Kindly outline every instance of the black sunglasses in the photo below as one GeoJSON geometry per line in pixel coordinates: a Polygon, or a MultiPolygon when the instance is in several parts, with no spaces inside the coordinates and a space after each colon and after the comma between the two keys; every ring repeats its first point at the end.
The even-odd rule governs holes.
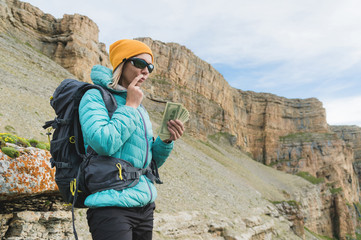
{"type": "Polygon", "coordinates": [[[146,66],[150,74],[154,69],[154,65],[150,63],[148,63],[144,60],[140,58],[131,57],[133,58],[129,58],[128,61],[129,61],[133,64],[132,65],[136,67],[136,68],[143,69],[144,69],[146,66]]]}

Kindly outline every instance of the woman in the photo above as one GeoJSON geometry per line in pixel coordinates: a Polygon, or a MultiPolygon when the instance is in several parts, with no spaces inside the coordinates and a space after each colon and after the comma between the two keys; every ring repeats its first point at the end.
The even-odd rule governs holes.
{"type": "MultiPolygon", "coordinates": [[[[94,83],[110,90],[117,101],[118,107],[110,119],[101,95],[97,89],[91,89],[85,93],[80,103],[79,113],[86,149],[89,145],[100,155],[105,155],[123,159],[130,162],[134,166],[140,168],[147,168],[153,157],[159,167],[164,163],[173,148],[174,141],[182,136],[184,129],[182,122],[178,120],[172,120],[168,122],[168,128],[171,134],[169,139],[163,141],[158,137],[154,142],[151,123],[148,114],[141,104],[143,97],[141,86],[147,79],[154,68],[152,51],[147,45],[139,41],[126,39],[117,41],[111,45],[109,50],[110,60],[114,70],[98,65],[94,66],[91,73],[91,78],[94,83]]],[[[157,193],[155,186],[146,176],[142,175],[138,184],[133,187],[119,191],[113,190],[106,190],[92,194],[86,198],[85,205],[90,208],[87,213],[88,223],[93,239],[152,239],[154,203],[157,193]]]]}

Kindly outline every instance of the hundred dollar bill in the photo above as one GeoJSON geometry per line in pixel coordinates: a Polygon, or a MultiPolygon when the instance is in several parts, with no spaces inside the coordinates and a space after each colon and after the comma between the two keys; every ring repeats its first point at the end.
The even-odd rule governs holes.
{"type": "Polygon", "coordinates": [[[167,121],[172,120],[178,119],[184,123],[189,120],[189,114],[188,110],[184,108],[182,104],[179,103],[167,102],[163,116],[161,126],[158,133],[159,137],[163,140],[167,139],[170,137],[170,133],[167,126],[167,121]]]}
{"type": "Polygon", "coordinates": [[[173,120],[177,118],[182,108],[182,105],[178,103],[167,102],[163,116],[162,123],[159,132],[159,137],[163,140],[167,139],[170,137],[170,133],[167,127],[167,123],[169,120],[173,120]]]}

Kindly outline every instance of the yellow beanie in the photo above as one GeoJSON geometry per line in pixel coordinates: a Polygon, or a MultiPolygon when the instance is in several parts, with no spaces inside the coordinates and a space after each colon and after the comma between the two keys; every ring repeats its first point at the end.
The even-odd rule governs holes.
{"type": "Polygon", "coordinates": [[[110,45],[109,51],[110,61],[113,67],[113,71],[115,70],[118,65],[127,59],[134,56],[144,53],[150,54],[152,58],[152,63],[154,60],[154,58],[151,50],[146,44],[142,42],[137,40],[123,39],[124,40],[119,40],[110,45]]]}

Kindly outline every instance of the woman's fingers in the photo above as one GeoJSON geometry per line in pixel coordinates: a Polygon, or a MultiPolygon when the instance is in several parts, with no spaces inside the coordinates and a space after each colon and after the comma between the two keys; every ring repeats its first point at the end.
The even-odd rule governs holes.
{"type": "Polygon", "coordinates": [[[183,134],[184,130],[184,126],[182,122],[179,120],[171,120],[167,123],[168,125],[168,129],[170,132],[171,136],[171,140],[176,140],[180,138],[183,134]]]}
{"type": "Polygon", "coordinates": [[[178,130],[176,131],[182,132],[184,131],[184,127],[183,123],[179,120],[171,120],[168,122],[168,126],[172,127],[176,129],[178,130]]]}
{"type": "Polygon", "coordinates": [[[127,92],[126,105],[129,106],[136,108],[139,106],[143,98],[143,93],[139,86],[135,86],[138,82],[143,76],[144,75],[139,75],[130,83],[127,89],[127,92]]]}
{"type": "Polygon", "coordinates": [[[133,79],[133,81],[129,84],[128,88],[131,87],[135,87],[138,82],[143,76],[141,73],[140,75],[133,79]]]}

